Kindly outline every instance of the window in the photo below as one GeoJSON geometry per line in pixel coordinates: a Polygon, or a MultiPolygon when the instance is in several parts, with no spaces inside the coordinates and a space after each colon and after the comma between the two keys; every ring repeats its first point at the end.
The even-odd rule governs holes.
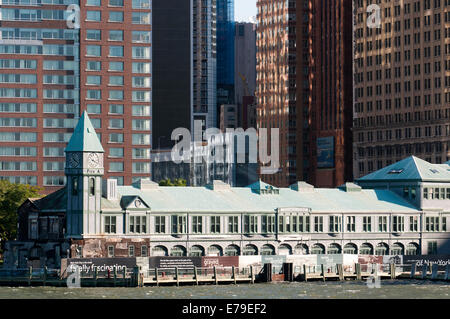
{"type": "Polygon", "coordinates": [[[425,220],[425,230],[428,232],[438,232],[439,230],[439,217],[435,216],[437,217],[426,217],[425,220]]]}
{"type": "Polygon", "coordinates": [[[101,6],[101,0],[87,0],[86,3],[87,6],[101,6]]]}
{"type": "Polygon", "coordinates": [[[211,229],[210,227],[210,232],[214,234],[219,234],[220,232],[220,216],[211,216],[210,219],[211,229]]]}
{"type": "Polygon", "coordinates": [[[122,90],[110,90],[109,93],[109,100],[123,100],[124,94],[122,90]]]}
{"type": "Polygon", "coordinates": [[[129,221],[129,232],[132,233],[147,233],[146,226],[146,216],[130,216],[129,221]]]}
{"type": "Polygon", "coordinates": [[[87,40],[91,40],[100,41],[101,39],[101,30],[87,30],[86,33],[86,38],[87,40]]]}
{"type": "Polygon", "coordinates": [[[101,114],[101,105],[99,104],[87,104],[87,110],[88,114],[101,114]]]}
{"type": "Polygon", "coordinates": [[[123,72],[124,70],[124,66],[123,62],[109,62],[109,71],[123,72]]]}
{"type": "Polygon", "coordinates": [[[166,216],[155,216],[155,233],[159,234],[163,234],[166,232],[165,217],[166,216]]]}
{"type": "Polygon", "coordinates": [[[142,245],[141,248],[141,257],[148,257],[148,247],[146,245],[142,245]]]}
{"type": "Polygon", "coordinates": [[[364,216],[363,219],[363,232],[371,232],[372,230],[371,225],[372,227],[372,218],[367,216],[364,216]]]}
{"type": "Polygon", "coordinates": [[[132,31],[132,42],[135,43],[151,43],[151,31],[132,31]]]}
{"type": "Polygon", "coordinates": [[[172,218],[172,233],[175,234],[182,234],[186,233],[186,216],[181,216],[173,215],[172,218]]]}
{"type": "Polygon", "coordinates": [[[86,84],[89,85],[101,85],[101,76],[95,75],[88,75],[86,79],[86,84]]]}
{"type": "Polygon", "coordinates": [[[386,232],[388,231],[387,224],[387,216],[379,216],[378,219],[378,231],[381,232],[386,232]]]}
{"type": "Polygon", "coordinates": [[[124,163],[122,162],[110,162],[109,165],[109,172],[123,172],[124,168],[124,163]]]}
{"type": "Polygon", "coordinates": [[[109,40],[112,41],[123,41],[123,31],[121,30],[110,30],[109,33],[109,40]]]}
{"type": "Polygon", "coordinates": [[[410,216],[410,231],[413,232],[417,232],[418,230],[418,217],[416,216],[410,216]]]}
{"type": "Polygon", "coordinates": [[[339,216],[329,216],[329,231],[332,232],[340,232],[341,230],[341,217],[339,216]]]}
{"type": "Polygon", "coordinates": [[[403,232],[404,230],[404,217],[402,216],[393,216],[392,219],[393,224],[392,227],[392,231],[395,232],[403,232]]]}
{"type": "Polygon", "coordinates": [[[124,47],[122,46],[109,46],[109,56],[112,57],[123,57],[124,53],[124,47]]]}
{"type": "Polygon", "coordinates": [[[110,258],[114,257],[114,246],[110,245],[109,247],[108,245],[108,257],[110,258]]]}
{"type": "Polygon", "coordinates": [[[123,7],[123,0],[109,0],[109,6],[123,7]]]}
{"type": "Polygon", "coordinates": [[[429,243],[428,241],[428,245],[427,248],[428,246],[427,253],[429,255],[433,255],[437,254],[437,242],[435,241],[430,241],[429,243]]]}
{"type": "Polygon", "coordinates": [[[151,102],[151,92],[147,91],[132,91],[132,101],[135,102],[151,102]]]}
{"type": "Polygon", "coordinates": [[[104,232],[108,234],[115,234],[116,232],[116,216],[105,216],[104,219],[104,232]]]}
{"type": "Polygon", "coordinates": [[[109,85],[112,86],[123,86],[124,84],[124,77],[122,76],[110,76],[109,79],[109,85]]]}
{"type": "Polygon", "coordinates": [[[203,231],[203,226],[202,228],[203,222],[202,224],[203,218],[200,216],[193,216],[192,219],[192,232],[195,234],[204,232],[203,231]]]}
{"type": "Polygon", "coordinates": [[[77,196],[78,194],[78,177],[72,177],[72,194],[73,196],[77,196]]]}
{"type": "Polygon", "coordinates": [[[151,116],[151,109],[150,105],[133,105],[132,108],[132,115],[135,116],[151,116]]]}
{"type": "Polygon", "coordinates": [[[128,256],[130,257],[134,257],[135,255],[135,246],[133,245],[129,245],[128,248],[128,256]]]}
{"type": "Polygon", "coordinates": [[[150,24],[151,22],[151,14],[148,12],[132,12],[132,23],[135,24],[150,24]]]}
{"type": "Polygon", "coordinates": [[[244,218],[244,233],[249,234],[258,232],[258,229],[257,216],[253,215],[245,215],[244,218]]]}
{"type": "Polygon", "coordinates": [[[228,233],[239,233],[239,226],[238,222],[239,218],[238,216],[229,216],[228,219],[228,233]]]}
{"type": "Polygon", "coordinates": [[[315,232],[323,232],[323,216],[315,216],[314,219],[314,228],[315,232]]]}
{"type": "Polygon", "coordinates": [[[262,224],[261,222],[262,229],[262,233],[266,234],[275,232],[275,216],[271,216],[266,215],[262,216],[262,224]]]}
{"type": "Polygon", "coordinates": [[[123,12],[119,11],[110,11],[109,14],[109,22],[123,22],[124,16],[123,12]]]}
{"type": "Polygon", "coordinates": [[[101,21],[101,11],[87,11],[86,14],[86,20],[89,21],[101,21]]]}
{"type": "Polygon", "coordinates": [[[355,232],[355,216],[347,216],[347,232],[355,232]]]}
{"type": "Polygon", "coordinates": [[[101,69],[101,62],[99,61],[87,61],[86,68],[87,71],[100,71],[101,69]]]}
{"type": "Polygon", "coordinates": [[[151,59],[151,48],[149,47],[133,47],[132,50],[132,57],[135,59],[151,59]]]}
{"type": "Polygon", "coordinates": [[[124,154],[124,149],[122,148],[113,148],[113,147],[109,149],[109,157],[118,158],[123,158],[124,154]]]}
{"type": "Polygon", "coordinates": [[[150,9],[151,7],[151,0],[132,0],[132,8],[135,9],[150,9]]]}
{"type": "Polygon", "coordinates": [[[93,178],[89,178],[89,194],[90,196],[94,196],[95,194],[95,179],[93,178]]]}

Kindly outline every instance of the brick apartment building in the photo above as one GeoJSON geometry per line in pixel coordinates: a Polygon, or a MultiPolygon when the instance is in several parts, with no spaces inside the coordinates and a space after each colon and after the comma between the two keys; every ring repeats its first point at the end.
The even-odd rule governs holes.
{"type": "Polygon", "coordinates": [[[152,92],[151,0],[124,1],[120,0],[35,0],[23,2],[7,0],[1,2],[0,79],[0,176],[13,182],[26,183],[44,187],[47,194],[65,185],[64,166],[64,149],[82,112],[86,109],[105,149],[105,173],[108,177],[117,179],[119,184],[128,184],[142,177],[151,177],[150,157],[152,92]],[[78,11],[67,10],[71,4],[80,6],[79,28],[69,22],[78,11]]]}

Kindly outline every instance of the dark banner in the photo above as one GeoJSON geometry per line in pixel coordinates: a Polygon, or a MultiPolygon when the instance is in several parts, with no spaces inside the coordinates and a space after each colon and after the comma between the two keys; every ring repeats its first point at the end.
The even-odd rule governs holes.
{"type": "Polygon", "coordinates": [[[203,257],[202,260],[202,267],[209,268],[211,268],[215,266],[218,267],[231,267],[233,266],[238,267],[239,265],[239,257],[237,256],[226,256],[222,257],[203,257]]]}
{"type": "Polygon", "coordinates": [[[202,257],[149,257],[149,268],[187,268],[202,267],[202,257]]]}
{"type": "Polygon", "coordinates": [[[61,264],[67,265],[67,273],[73,273],[78,265],[82,274],[91,275],[97,270],[98,275],[99,274],[109,273],[107,272],[113,273],[116,269],[117,273],[121,273],[125,270],[126,271],[132,271],[135,266],[136,268],[136,258],[75,258],[71,259],[67,259],[67,262],[61,264]]]}
{"type": "Polygon", "coordinates": [[[405,264],[409,264],[416,263],[416,266],[420,268],[421,267],[425,264],[430,267],[432,266],[430,265],[436,264],[439,266],[439,270],[444,270],[449,263],[450,265],[450,255],[404,255],[403,258],[403,263],[405,264]]]}

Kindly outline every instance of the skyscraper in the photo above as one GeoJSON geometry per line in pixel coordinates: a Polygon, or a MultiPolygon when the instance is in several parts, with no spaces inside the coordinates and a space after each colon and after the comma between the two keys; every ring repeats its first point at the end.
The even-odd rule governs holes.
{"type": "Polygon", "coordinates": [[[257,28],[256,33],[257,51],[256,55],[257,71],[256,85],[257,123],[257,128],[267,128],[269,142],[272,128],[279,128],[279,139],[280,169],[276,174],[262,175],[263,180],[273,185],[280,186],[287,186],[299,180],[304,179],[309,163],[303,155],[308,137],[307,132],[309,125],[307,120],[308,112],[308,97],[307,93],[308,71],[308,39],[307,35],[308,19],[308,10],[307,1],[259,0],[257,4],[257,28]]]}
{"type": "Polygon", "coordinates": [[[335,187],[353,180],[352,153],[352,98],[353,94],[352,71],[352,2],[345,0],[324,1],[318,0],[313,0],[310,5],[309,22],[309,36],[312,46],[308,65],[310,77],[309,83],[310,95],[310,143],[305,155],[309,159],[311,168],[308,180],[317,187],[335,187]]]}
{"type": "MultiPolygon", "coordinates": [[[[216,87],[217,80],[216,77],[217,51],[216,33],[217,13],[216,0],[192,0],[192,22],[192,26],[193,34],[192,39],[193,61],[193,116],[192,121],[200,120],[204,129],[211,127],[216,127],[217,122],[216,87]]],[[[194,127],[193,121],[190,127],[194,127]]]]}
{"type": "Polygon", "coordinates": [[[433,163],[442,163],[450,159],[450,5],[450,1],[413,0],[393,1],[382,1],[369,9],[365,1],[357,0],[354,4],[354,93],[354,177],[360,177],[411,155],[415,155],[433,163]]]}
{"type": "Polygon", "coordinates": [[[222,104],[235,104],[234,96],[235,84],[234,70],[235,62],[235,43],[234,36],[235,32],[234,11],[234,0],[217,0],[217,80],[217,105],[218,115],[222,104]]]}
{"type": "Polygon", "coordinates": [[[151,0],[87,0],[82,2],[75,0],[60,1],[42,0],[19,2],[6,0],[0,6],[1,13],[0,70],[0,169],[2,178],[15,182],[44,186],[46,192],[51,192],[65,184],[64,169],[64,149],[73,131],[74,126],[83,110],[87,110],[105,149],[105,172],[108,177],[115,177],[121,185],[151,174],[150,159],[151,137],[151,71],[152,62],[151,31],[151,0]]]}

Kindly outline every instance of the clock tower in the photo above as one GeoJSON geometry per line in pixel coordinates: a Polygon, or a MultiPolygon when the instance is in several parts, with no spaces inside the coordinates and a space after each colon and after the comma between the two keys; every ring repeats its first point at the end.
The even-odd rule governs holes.
{"type": "Polygon", "coordinates": [[[101,218],[100,214],[101,210],[102,182],[102,177],[104,173],[104,167],[103,162],[104,150],[86,111],[82,115],[65,150],[66,156],[66,163],[65,174],[67,178],[66,190],[67,194],[66,227],[66,238],[80,239],[86,236],[93,235],[100,233],[101,222],[101,218]]]}

